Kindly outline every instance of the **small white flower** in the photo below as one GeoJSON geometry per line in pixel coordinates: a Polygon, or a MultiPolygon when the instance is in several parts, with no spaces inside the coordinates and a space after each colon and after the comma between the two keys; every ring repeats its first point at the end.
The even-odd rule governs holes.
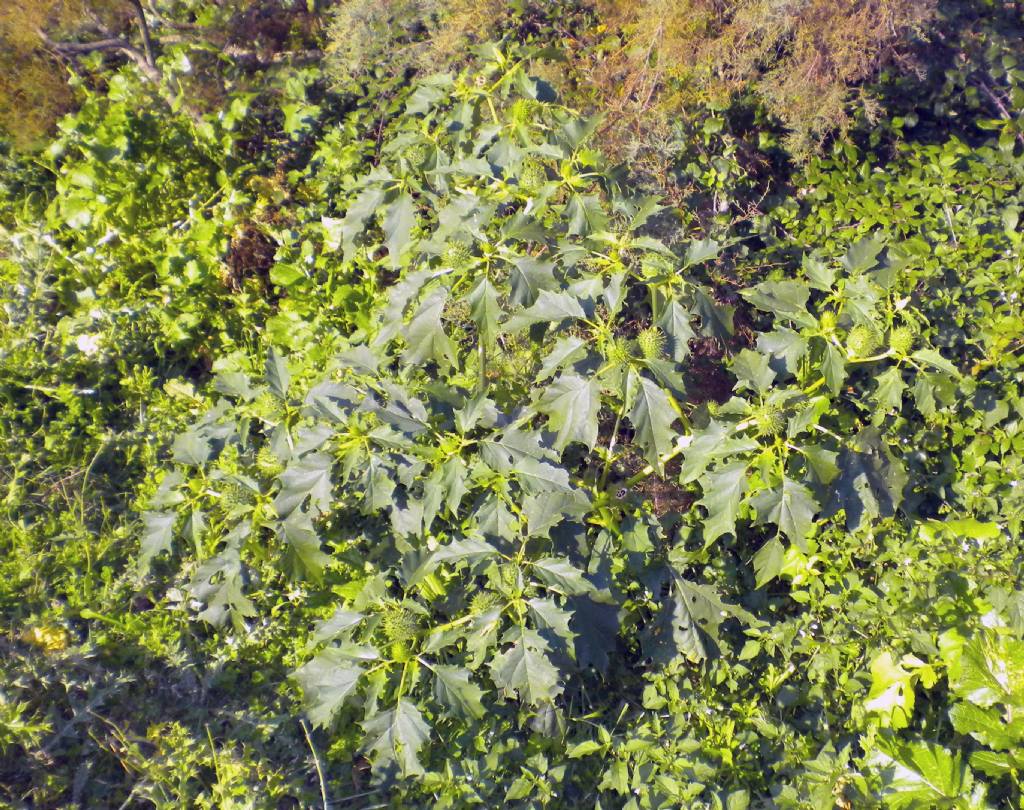
{"type": "Polygon", "coordinates": [[[76,346],[79,351],[88,356],[92,356],[98,352],[100,347],[100,341],[98,336],[89,334],[79,335],[76,341],[76,346]]]}
{"type": "Polygon", "coordinates": [[[104,314],[103,310],[97,308],[93,308],[88,312],[89,317],[94,320],[99,320],[103,318],[104,314]]]}

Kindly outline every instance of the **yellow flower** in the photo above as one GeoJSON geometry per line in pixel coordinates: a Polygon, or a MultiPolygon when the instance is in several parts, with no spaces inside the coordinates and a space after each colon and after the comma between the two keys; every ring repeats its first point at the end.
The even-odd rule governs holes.
{"type": "Polygon", "coordinates": [[[57,652],[66,649],[68,642],[68,634],[63,628],[43,625],[26,629],[21,633],[21,641],[36,646],[47,652],[57,652]]]}

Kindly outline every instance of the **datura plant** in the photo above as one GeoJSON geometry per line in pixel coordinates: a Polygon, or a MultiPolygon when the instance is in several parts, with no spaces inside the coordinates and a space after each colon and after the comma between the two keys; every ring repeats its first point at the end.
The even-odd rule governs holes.
{"type": "Polygon", "coordinates": [[[383,135],[377,163],[353,182],[322,222],[323,249],[343,277],[375,279],[378,304],[326,368],[270,349],[262,376],[232,370],[216,377],[217,404],[173,444],[173,465],[144,511],[140,574],[166,552],[186,562],[182,580],[200,619],[240,630],[259,616],[257,562],[302,582],[326,606],[294,674],[312,723],[329,728],[361,727],[362,745],[377,777],[424,775],[426,760],[442,750],[484,752],[496,735],[522,728],[572,735],[587,725],[588,692],[623,665],[641,671],[706,661],[762,625],[735,594],[724,593],[705,575],[706,551],[727,536],[758,538],[750,548],[758,587],[787,573],[791,552],[813,555],[820,527],[835,524],[853,530],[899,514],[907,473],[882,424],[913,411],[928,420],[953,400],[960,370],[933,346],[917,295],[900,280],[901,246],[868,236],[839,259],[809,253],[799,277],[762,281],[729,305],[720,301],[695,275],[727,245],[695,239],[670,248],[652,234],[672,227],[671,214],[654,198],[629,196],[619,171],[587,144],[599,121],[575,116],[528,70],[536,53],[487,45],[474,71],[422,79],[383,135]],[[691,348],[703,339],[728,351],[733,396],[710,402],[691,366],[691,348]],[[643,494],[648,479],[659,479],[683,494],[676,514],[660,516],[643,494]],[[487,715],[491,731],[468,743],[463,732],[487,715]],[[742,306],[754,329],[736,324],[742,306]]]}

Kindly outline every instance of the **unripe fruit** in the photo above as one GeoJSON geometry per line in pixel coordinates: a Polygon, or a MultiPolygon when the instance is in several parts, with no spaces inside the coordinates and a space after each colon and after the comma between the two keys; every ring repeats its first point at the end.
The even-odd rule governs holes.
{"type": "Polygon", "coordinates": [[[411,168],[416,169],[420,168],[427,158],[427,147],[423,144],[415,144],[407,149],[403,156],[406,162],[411,168]]]}
{"type": "Polygon", "coordinates": [[[821,314],[819,321],[819,326],[823,333],[830,334],[834,332],[836,328],[837,322],[836,314],[832,311],[826,311],[821,314]]]}
{"type": "Polygon", "coordinates": [[[280,460],[268,445],[263,445],[259,450],[256,456],[256,465],[258,469],[263,475],[274,477],[284,470],[284,466],[280,460]]]}
{"type": "Polygon", "coordinates": [[[548,178],[542,165],[532,161],[527,161],[523,166],[520,172],[518,179],[519,186],[526,192],[534,192],[541,188],[548,178]]]}
{"type": "Polygon", "coordinates": [[[889,347],[896,355],[906,355],[914,343],[914,336],[911,330],[906,327],[899,327],[891,331],[889,337],[889,347]]]}
{"type": "Polygon", "coordinates": [[[632,358],[627,343],[620,338],[612,338],[609,342],[607,348],[607,356],[609,361],[617,365],[624,365],[629,363],[632,358]]]}
{"type": "Polygon", "coordinates": [[[500,596],[491,591],[480,591],[474,595],[470,602],[469,609],[472,614],[480,614],[485,613],[499,606],[502,600],[500,596]]]}
{"type": "Polygon", "coordinates": [[[381,624],[381,630],[386,640],[392,644],[403,644],[416,636],[418,631],[418,624],[414,615],[403,608],[395,606],[388,608],[383,617],[381,624]]]}
{"type": "Polygon", "coordinates": [[[649,360],[659,359],[663,356],[665,347],[666,339],[664,334],[658,327],[651,327],[642,331],[637,338],[637,344],[644,359],[649,360]]]}
{"type": "Polygon", "coordinates": [[[461,269],[467,265],[472,257],[472,254],[469,246],[463,242],[456,241],[448,244],[441,256],[441,262],[443,266],[455,269],[461,269]]]}
{"type": "Polygon", "coordinates": [[[776,405],[765,405],[757,411],[754,422],[760,436],[776,436],[782,433],[785,429],[787,420],[783,412],[776,405]]]}
{"type": "Polygon", "coordinates": [[[857,358],[865,357],[877,348],[879,344],[879,339],[877,333],[872,329],[865,325],[857,325],[850,332],[847,338],[847,349],[850,356],[857,358]]]}

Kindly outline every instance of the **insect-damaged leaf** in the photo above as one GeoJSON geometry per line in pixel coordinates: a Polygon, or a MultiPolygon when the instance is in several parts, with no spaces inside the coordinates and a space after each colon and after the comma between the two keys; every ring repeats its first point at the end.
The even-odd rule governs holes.
{"type": "Polygon", "coordinates": [[[547,655],[550,649],[548,642],[534,631],[527,628],[512,627],[501,640],[503,644],[512,643],[510,647],[493,658],[490,667],[494,682],[509,697],[517,696],[524,702],[533,705],[550,702],[562,692],[562,686],[558,683],[559,673],[547,655]]]}
{"type": "Polygon", "coordinates": [[[170,550],[173,537],[173,528],[177,518],[177,514],[173,512],[159,511],[149,511],[142,514],[143,530],[140,541],[140,551],[138,561],[138,569],[140,574],[144,574],[149,570],[152,560],[161,552],[170,550]]]}
{"type": "Polygon", "coordinates": [[[708,515],[704,520],[704,540],[706,546],[722,535],[735,532],[735,524],[740,501],[746,486],[747,463],[743,461],[735,461],[707,474],[701,479],[704,497],[697,503],[707,509],[708,515]]]}
{"type": "Polygon", "coordinates": [[[807,538],[814,525],[814,516],[819,509],[819,505],[810,490],[805,486],[785,476],[781,485],[758,495],[753,501],[757,514],[758,523],[770,522],[776,524],[785,535],[803,551],[807,551],[807,538]]]}
{"type": "Polygon", "coordinates": [[[644,653],[659,663],[667,664],[678,656],[683,656],[696,663],[709,657],[718,641],[720,627],[726,618],[732,617],[748,624],[755,622],[755,617],[739,606],[724,602],[711,586],[691,582],[670,571],[672,586],[671,595],[662,605],[643,640],[644,653]]]}
{"type": "Polygon", "coordinates": [[[418,758],[418,753],[429,739],[430,729],[418,708],[408,700],[400,699],[393,709],[382,712],[364,721],[362,725],[366,738],[366,747],[373,755],[371,759],[375,767],[385,771],[390,764],[396,766],[403,776],[423,774],[423,768],[418,758]]]}
{"type": "Polygon", "coordinates": [[[322,727],[328,726],[344,703],[354,695],[358,682],[364,671],[361,665],[334,647],[328,647],[317,656],[294,672],[293,676],[302,690],[307,713],[314,725],[322,727]]]}
{"type": "Polygon", "coordinates": [[[481,699],[485,693],[470,680],[471,674],[469,670],[454,666],[428,663],[428,667],[434,675],[434,695],[439,702],[449,707],[457,714],[465,718],[482,718],[485,712],[481,699]]]}
{"type": "Polygon", "coordinates": [[[332,487],[331,472],[333,460],[328,454],[316,452],[291,462],[280,477],[281,488],[274,501],[275,510],[284,519],[302,505],[309,498],[311,507],[319,512],[328,512],[332,502],[332,487]]]}

